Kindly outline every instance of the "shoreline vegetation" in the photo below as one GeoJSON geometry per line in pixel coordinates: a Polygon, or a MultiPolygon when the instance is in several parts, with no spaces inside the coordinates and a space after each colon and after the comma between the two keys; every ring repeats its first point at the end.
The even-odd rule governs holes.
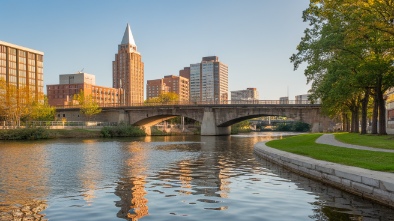
{"type": "MultiPolygon", "coordinates": [[[[339,147],[323,144],[317,144],[315,140],[323,134],[319,133],[315,133],[313,134],[305,134],[289,137],[279,140],[273,140],[266,143],[267,146],[273,148],[284,151],[304,156],[310,157],[314,159],[326,161],[345,165],[358,167],[377,171],[388,172],[394,172],[394,153],[378,152],[339,147]]],[[[374,139],[374,142],[387,142],[388,137],[390,137],[391,143],[394,136],[365,136],[367,137],[362,139],[374,139]]],[[[357,136],[362,137],[366,135],[362,135],[347,133],[339,133],[340,137],[345,138],[350,138],[357,135],[357,136]]],[[[347,139],[351,141],[355,139],[347,139]]],[[[367,144],[363,143],[364,147],[367,144]]],[[[375,148],[376,146],[370,146],[375,148]]]]}

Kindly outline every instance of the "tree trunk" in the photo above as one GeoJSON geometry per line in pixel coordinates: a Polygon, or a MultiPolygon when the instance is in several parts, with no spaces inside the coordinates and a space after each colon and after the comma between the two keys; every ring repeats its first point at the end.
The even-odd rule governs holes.
{"type": "Polygon", "coordinates": [[[376,93],[377,94],[375,91],[374,100],[373,112],[372,119],[372,127],[371,134],[375,134],[379,133],[377,131],[377,127],[378,111],[378,101],[376,93]]]}
{"type": "Polygon", "coordinates": [[[357,107],[353,107],[351,110],[351,132],[354,133],[359,133],[359,108],[357,107]]]}
{"type": "Polygon", "coordinates": [[[366,134],[367,132],[367,113],[369,98],[370,94],[370,90],[368,89],[366,89],[365,92],[364,97],[361,102],[362,106],[361,121],[361,134],[366,134]]]}
{"type": "Polygon", "coordinates": [[[377,90],[376,94],[377,94],[378,105],[379,121],[378,120],[379,128],[379,135],[387,135],[386,130],[386,112],[385,101],[383,97],[383,92],[381,89],[381,87],[380,86],[377,90]]]}

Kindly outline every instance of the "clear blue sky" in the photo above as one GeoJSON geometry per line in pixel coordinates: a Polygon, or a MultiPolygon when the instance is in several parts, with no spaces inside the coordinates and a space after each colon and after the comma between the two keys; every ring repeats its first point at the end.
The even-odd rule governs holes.
{"type": "Polygon", "coordinates": [[[229,66],[229,91],[257,87],[261,99],[277,99],[282,96],[287,96],[287,89],[291,100],[296,95],[307,93],[309,87],[303,74],[303,67],[294,72],[289,59],[300,40],[307,25],[302,20],[302,11],[308,7],[309,0],[132,0],[0,0],[0,40],[38,50],[44,51],[44,84],[58,84],[58,75],[74,73],[81,70],[96,75],[96,85],[112,87],[112,61],[123,36],[126,24],[130,24],[138,49],[145,64],[145,80],[157,79],[169,74],[178,75],[180,69],[191,64],[200,62],[202,57],[214,55],[229,66]]]}

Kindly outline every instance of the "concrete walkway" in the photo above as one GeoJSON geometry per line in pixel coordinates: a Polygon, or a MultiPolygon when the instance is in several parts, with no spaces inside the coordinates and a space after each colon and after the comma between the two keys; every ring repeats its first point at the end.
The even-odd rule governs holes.
{"type": "Polygon", "coordinates": [[[319,137],[316,141],[316,143],[342,147],[356,149],[373,151],[380,152],[389,152],[394,153],[394,150],[385,149],[368,147],[364,146],[349,144],[341,142],[335,139],[335,136],[332,134],[323,134],[323,135],[319,137]]]}

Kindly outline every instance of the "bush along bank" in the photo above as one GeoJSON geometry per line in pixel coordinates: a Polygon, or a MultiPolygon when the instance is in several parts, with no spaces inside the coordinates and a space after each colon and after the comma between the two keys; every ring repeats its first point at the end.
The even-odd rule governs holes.
{"type": "Polygon", "coordinates": [[[146,136],[146,135],[145,131],[144,131],[138,127],[133,126],[124,124],[120,124],[120,125],[113,127],[103,127],[100,131],[103,137],[137,137],[146,136]]]}
{"type": "Polygon", "coordinates": [[[14,129],[0,130],[0,140],[32,140],[43,139],[47,139],[52,137],[50,133],[47,129],[41,128],[22,128],[20,129],[14,129]]]}

